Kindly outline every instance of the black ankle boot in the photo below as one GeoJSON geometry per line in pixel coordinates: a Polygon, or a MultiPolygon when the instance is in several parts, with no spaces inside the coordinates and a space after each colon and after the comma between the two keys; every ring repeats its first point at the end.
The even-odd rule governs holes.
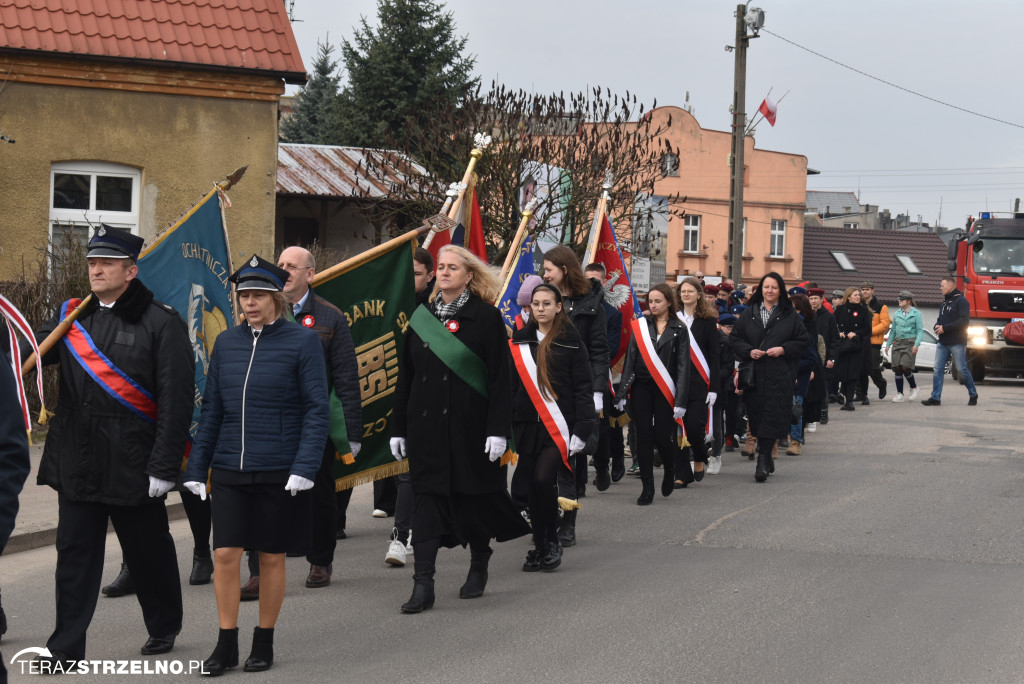
{"type": "Polygon", "coordinates": [[[670,496],[674,490],[674,470],[666,467],[663,470],[663,477],[661,485],[661,492],[664,497],[670,496]]]}
{"type": "Polygon", "coordinates": [[[246,672],[258,672],[268,670],[271,666],[273,662],[273,644],[274,628],[265,628],[256,627],[253,634],[252,649],[250,655],[245,662],[243,670],[246,672]]]}
{"type": "Polygon", "coordinates": [[[135,587],[126,563],[122,562],[119,574],[111,584],[106,586],[101,589],[101,593],[109,597],[120,597],[126,595],[135,593],[135,587]]]}
{"type": "Polygon", "coordinates": [[[198,553],[194,553],[192,571],[189,580],[189,585],[204,585],[210,583],[213,571],[213,560],[208,550],[205,555],[198,553]]]}
{"type": "Polygon", "coordinates": [[[641,494],[637,500],[637,505],[644,506],[649,505],[653,502],[654,494],[654,483],[653,476],[641,476],[642,490],[641,494]]]}
{"type": "Polygon", "coordinates": [[[413,576],[414,586],[412,594],[409,600],[401,606],[401,612],[410,614],[419,613],[434,607],[434,579],[435,567],[430,564],[425,564],[415,561],[414,565],[415,571],[413,576]]]}
{"type": "Polygon", "coordinates": [[[564,547],[570,547],[576,545],[576,530],[577,510],[572,510],[564,513],[563,519],[558,531],[557,536],[559,543],[564,547]]]}
{"type": "Polygon", "coordinates": [[[563,549],[559,542],[555,541],[547,544],[540,560],[540,569],[546,572],[551,572],[561,565],[563,549]]]}
{"type": "Polygon", "coordinates": [[[481,551],[471,550],[471,563],[467,578],[464,584],[460,589],[460,598],[465,599],[480,598],[483,594],[488,578],[488,567],[489,559],[493,552],[488,546],[485,551],[481,551]]]}
{"type": "Polygon", "coordinates": [[[238,628],[232,629],[219,629],[217,644],[213,652],[202,664],[202,674],[206,676],[219,676],[227,669],[237,667],[239,658],[238,645],[238,628]]]}
{"type": "Polygon", "coordinates": [[[755,474],[755,480],[758,482],[763,482],[767,480],[770,467],[772,467],[771,456],[759,452],[757,456],[757,464],[755,474]]]}

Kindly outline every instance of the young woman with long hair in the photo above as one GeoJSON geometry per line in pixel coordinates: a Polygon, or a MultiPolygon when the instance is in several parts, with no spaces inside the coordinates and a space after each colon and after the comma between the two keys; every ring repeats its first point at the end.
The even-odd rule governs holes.
{"type": "Polygon", "coordinates": [[[513,388],[513,427],[519,459],[516,474],[522,473],[529,481],[529,504],[534,544],[523,566],[523,571],[553,570],[561,564],[562,548],[558,538],[557,482],[561,480],[574,484],[572,457],[582,450],[596,427],[589,360],[578,333],[564,310],[560,292],[553,285],[541,284],[534,289],[531,297],[529,322],[514,333],[510,343],[515,370],[513,388]]]}
{"type": "Polygon", "coordinates": [[[845,292],[840,305],[835,307],[834,314],[837,327],[839,331],[840,343],[836,354],[833,376],[840,387],[840,397],[843,411],[855,411],[853,403],[864,358],[864,347],[870,344],[870,337],[872,322],[872,312],[863,304],[860,290],[856,287],[849,287],[845,292]]]}
{"type": "MultiPolygon", "coordinates": [[[[681,308],[676,314],[689,330],[689,383],[684,424],[693,457],[693,479],[699,481],[703,479],[708,459],[707,440],[713,438],[713,431],[709,430],[711,410],[717,400],[720,381],[718,319],[718,310],[702,294],[699,281],[693,277],[688,277],[679,283],[678,291],[681,308]]],[[[690,464],[686,463],[677,468],[676,485],[680,487],[685,486],[687,479],[679,476],[687,470],[690,464]]]]}
{"type": "Polygon", "coordinates": [[[657,443],[663,466],[662,496],[669,496],[673,491],[676,471],[683,472],[686,480],[692,479],[688,462],[682,463],[677,437],[677,421],[682,421],[687,413],[688,391],[690,386],[689,335],[684,324],[676,315],[675,294],[666,283],[654,285],[648,294],[648,312],[632,324],[633,335],[626,352],[620,384],[615,392],[620,410],[627,406],[635,432],[642,491],[637,505],[651,505],[654,496],[653,449],[657,443]]]}
{"type": "MultiPolygon", "coordinates": [[[[603,409],[604,392],[610,381],[610,352],[608,346],[606,315],[602,304],[604,295],[601,283],[594,279],[587,278],[575,253],[571,248],[562,245],[545,252],[543,262],[543,281],[557,287],[563,299],[563,307],[579,334],[588,354],[592,376],[592,394],[595,412],[600,413],[603,409]]],[[[574,499],[584,495],[587,481],[587,454],[581,451],[576,457],[575,478],[575,492],[561,492],[562,496],[574,499]]],[[[565,513],[559,535],[563,547],[575,544],[575,530],[577,515],[576,510],[565,513]]]]}
{"type": "Polygon", "coordinates": [[[789,300],[784,281],[779,274],[772,272],[762,277],[757,290],[751,298],[749,308],[742,313],[730,337],[733,350],[740,361],[752,363],[754,384],[744,392],[751,430],[757,439],[757,462],[755,477],[756,482],[764,482],[774,470],[772,451],[776,441],[789,435],[792,415],[793,391],[798,362],[809,342],[806,329],[789,300]]]}

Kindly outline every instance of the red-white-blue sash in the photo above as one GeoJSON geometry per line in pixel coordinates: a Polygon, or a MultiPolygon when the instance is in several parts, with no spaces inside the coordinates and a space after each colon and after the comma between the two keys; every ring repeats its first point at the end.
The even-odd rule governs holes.
{"type": "MultiPolygon", "coordinates": [[[[687,329],[690,343],[690,360],[707,386],[709,394],[711,392],[710,373],[710,367],[690,328],[683,316],[682,312],[677,312],[677,315],[687,329]]],[[[706,437],[713,436],[713,408],[709,406],[708,413],[708,418],[706,426],[706,437]]]]}
{"type": "MultiPolygon", "coordinates": [[[[75,359],[89,375],[111,396],[143,419],[155,423],[157,415],[157,408],[154,396],[116,366],[98,348],[93,340],[79,322],[75,321],[69,331],[62,339],[75,359]]],[[[62,305],[60,313],[61,320],[65,318],[68,308],[77,306],[81,300],[72,299],[62,305]]]]}
{"type": "Polygon", "coordinates": [[[517,371],[530,399],[542,422],[552,438],[561,455],[563,462],[569,469],[573,470],[569,458],[569,446],[571,435],[567,423],[555,400],[545,399],[540,390],[536,363],[529,349],[529,344],[516,344],[510,340],[509,345],[517,371]]]}
{"type": "Polygon", "coordinates": [[[37,388],[41,403],[45,404],[43,391],[42,362],[33,332],[27,321],[18,309],[6,298],[0,295],[0,312],[3,316],[9,333],[11,367],[15,378],[19,401],[25,422],[26,430],[31,430],[31,421],[23,377],[21,371],[20,354],[17,341],[16,330],[28,339],[36,355],[37,373],[37,388]]]}
{"type": "MultiPolygon", "coordinates": [[[[651,337],[646,318],[642,317],[632,321],[631,326],[638,349],[651,375],[668,403],[674,408],[676,390],[673,379],[668,370],[657,354],[656,348],[651,337]]],[[[677,424],[682,428],[684,422],[680,419],[676,419],[677,424]]]]}

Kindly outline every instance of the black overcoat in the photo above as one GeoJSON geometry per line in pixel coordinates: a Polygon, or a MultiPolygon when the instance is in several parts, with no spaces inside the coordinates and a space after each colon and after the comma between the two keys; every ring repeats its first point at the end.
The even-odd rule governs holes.
{"type": "Polygon", "coordinates": [[[759,305],[750,307],[742,313],[729,338],[734,352],[740,361],[751,360],[751,351],[758,348],[764,350],[781,345],[785,354],[776,358],[765,356],[753,362],[755,381],[754,389],[745,391],[744,396],[752,429],[758,438],[781,439],[790,433],[793,397],[798,364],[810,341],[803,321],[792,307],[779,304],[765,327],[762,323],[759,305]]]}
{"type": "Polygon", "coordinates": [[[865,347],[870,344],[872,314],[869,309],[861,304],[848,303],[836,307],[834,313],[836,325],[841,336],[838,346],[833,351],[835,363],[833,370],[833,376],[838,382],[855,380],[861,372],[865,347]],[[855,332],[856,336],[853,340],[849,340],[844,335],[849,332],[855,332]]]}
{"type": "Polygon", "coordinates": [[[462,380],[437,357],[411,327],[405,339],[392,417],[392,436],[406,438],[413,491],[417,494],[447,496],[453,493],[480,494],[504,491],[505,480],[499,463],[490,461],[484,449],[487,436],[509,437],[511,425],[511,391],[510,359],[506,329],[499,310],[472,294],[453,319],[459,326],[453,334],[482,360],[487,366],[489,397],[483,397],[462,380]]]}
{"type": "Polygon", "coordinates": [[[564,308],[577,330],[588,353],[592,371],[593,392],[603,392],[607,389],[609,380],[610,358],[617,350],[609,350],[607,323],[603,300],[604,291],[597,279],[590,279],[590,290],[581,296],[567,297],[563,300],[564,308]]]}
{"type": "Polygon", "coordinates": [[[691,360],[689,384],[689,395],[691,399],[698,397],[705,397],[709,391],[717,393],[720,385],[719,338],[719,332],[716,318],[694,318],[690,329],[709,366],[710,372],[710,389],[691,360]]]}

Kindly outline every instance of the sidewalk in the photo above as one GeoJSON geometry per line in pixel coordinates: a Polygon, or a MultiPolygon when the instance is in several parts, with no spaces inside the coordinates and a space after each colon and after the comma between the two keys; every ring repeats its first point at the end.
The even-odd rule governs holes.
{"type": "MultiPolygon", "coordinates": [[[[36,480],[43,449],[43,437],[34,436],[30,454],[32,468],[23,490],[19,497],[19,509],[14,530],[4,551],[5,555],[55,544],[58,516],[58,501],[56,491],[48,486],[37,485],[36,480]]],[[[186,517],[178,495],[172,492],[168,497],[167,509],[170,520],[177,520],[186,517]]]]}

